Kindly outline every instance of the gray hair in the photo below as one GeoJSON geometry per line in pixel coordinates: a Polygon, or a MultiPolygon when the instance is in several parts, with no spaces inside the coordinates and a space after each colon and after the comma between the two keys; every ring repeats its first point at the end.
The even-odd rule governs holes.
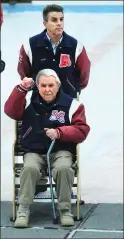
{"type": "Polygon", "coordinates": [[[60,85],[61,85],[60,79],[59,78],[55,71],[51,69],[42,69],[44,70],[40,70],[37,75],[36,78],[36,85],[40,84],[39,83],[39,78],[42,76],[51,76],[55,77],[56,81],[57,84],[60,85]]]}

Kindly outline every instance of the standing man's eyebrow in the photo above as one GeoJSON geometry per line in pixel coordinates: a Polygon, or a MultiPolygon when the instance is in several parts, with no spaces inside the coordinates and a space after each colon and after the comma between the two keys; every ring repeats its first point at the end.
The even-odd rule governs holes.
{"type": "Polygon", "coordinates": [[[52,17],[52,20],[57,20],[57,18],[56,17],[52,17]]]}
{"type": "MultiPolygon", "coordinates": [[[[57,18],[55,17],[50,18],[53,20],[57,20],[57,18]]],[[[65,17],[61,17],[60,20],[63,20],[64,18],[65,17]]]]}

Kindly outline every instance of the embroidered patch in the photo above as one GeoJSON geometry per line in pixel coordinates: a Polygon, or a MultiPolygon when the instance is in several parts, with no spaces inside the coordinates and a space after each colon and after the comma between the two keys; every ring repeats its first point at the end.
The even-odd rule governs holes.
{"type": "Polygon", "coordinates": [[[62,68],[62,67],[66,67],[71,66],[71,64],[70,55],[66,54],[61,54],[60,59],[59,67],[62,68]]]}
{"type": "Polygon", "coordinates": [[[64,123],[65,123],[65,117],[64,119],[65,113],[66,112],[54,110],[53,109],[52,114],[49,119],[52,121],[58,120],[59,122],[64,123]]]}

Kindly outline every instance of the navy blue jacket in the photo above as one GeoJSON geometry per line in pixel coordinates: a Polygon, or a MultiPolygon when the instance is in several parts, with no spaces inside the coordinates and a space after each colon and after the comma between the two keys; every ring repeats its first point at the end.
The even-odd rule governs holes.
{"type": "Polygon", "coordinates": [[[80,92],[83,88],[87,86],[89,78],[90,66],[90,62],[87,55],[84,47],[74,38],[70,36],[63,32],[63,38],[61,42],[57,47],[55,56],[51,44],[46,35],[46,29],[43,32],[30,38],[29,39],[28,46],[22,45],[20,52],[18,67],[18,71],[22,79],[25,77],[23,76],[32,77],[35,81],[37,73],[41,70],[47,68],[55,70],[58,75],[62,84],[63,91],[73,97],[77,97],[77,92],[80,92]]]}
{"type": "MultiPolygon", "coordinates": [[[[45,103],[39,95],[40,94],[36,94],[31,101],[29,105],[25,110],[22,121],[21,138],[21,145],[23,148],[25,152],[36,152],[44,154],[46,153],[50,145],[51,141],[46,135],[44,129],[45,128],[56,128],[67,125],[70,125],[69,114],[69,109],[72,102],[72,98],[62,92],[58,96],[56,100],[50,104],[45,103]],[[30,130],[31,127],[31,132],[30,130]]],[[[53,152],[60,150],[67,150],[75,154],[75,152],[76,144],[73,143],[61,142],[57,139],[53,149],[53,152]]]]}
{"type": "Polygon", "coordinates": [[[33,91],[27,92],[18,85],[13,90],[5,104],[4,108],[4,112],[10,117],[15,120],[22,120],[21,139],[21,145],[25,152],[35,152],[43,154],[46,154],[51,142],[50,138],[46,136],[44,128],[55,128],[59,134],[60,131],[59,137],[56,140],[53,150],[53,152],[60,150],[66,150],[74,154],[75,153],[76,144],[83,142],[86,138],[91,128],[87,124],[85,114],[85,109],[83,104],[81,104],[75,99],[66,94],[62,91],[59,91],[55,100],[49,104],[45,102],[40,95],[36,93],[32,100],[31,95],[33,91]]]}

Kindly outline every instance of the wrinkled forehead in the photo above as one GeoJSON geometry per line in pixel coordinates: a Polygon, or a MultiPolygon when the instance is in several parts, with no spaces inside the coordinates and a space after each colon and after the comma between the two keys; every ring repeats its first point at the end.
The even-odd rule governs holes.
{"type": "Polygon", "coordinates": [[[55,76],[50,75],[52,76],[47,76],[41,75],[43,76],[40,76],[39,80],[39,84],[47,84],[45,85],[50,84],[54,84],[55,85],[56,84],[56,80],[55,76]]]}
{"type": "Polygon", "coordinates": [[[48,15],[48,20],[54,19],[52,18],[59,19],[64,18],[64,14],[61,12],[49,12],[48,15]]]}

